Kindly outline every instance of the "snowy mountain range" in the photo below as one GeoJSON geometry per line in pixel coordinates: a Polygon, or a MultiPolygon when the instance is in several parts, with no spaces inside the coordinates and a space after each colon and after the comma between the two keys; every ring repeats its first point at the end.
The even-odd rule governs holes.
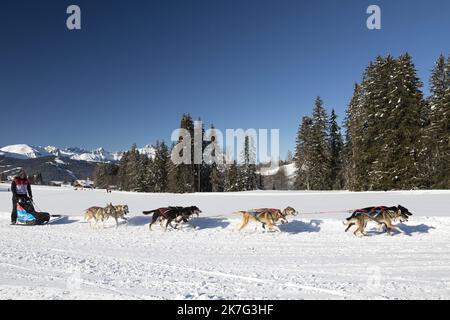
{"type": "MultiPolygon", "coordinates": [[[[112,163],[120,161],[124,153],[123,151],[115,152],[110,152],[100,148],[90,151],[75,147],[69,148],[58,148],[53,146],[41,147],[32,146],[25,144],[18,144],[16,145],[10,145],[0,148],[0,175],[9,179],[15,175],[20,168],[24,168],[29,175],[40,173],[46,182],[67,181],[82,179],[92,178],[96,167],[98,163],[112,163]]],[[[148,145],[137,149],[140,153],[152,158],[156,153],[152,146],[148,145]]]]}
{"type": "MultiPolygon", "coordinates": [[[[0,148],[0,155],[9,158],[25,160],[30,159],[34,159],[53,156],[59,158],[63,161],[64,158],[68,158],[74,160],[90,162],[116,162],[120,160],[124,152],[123,151],[113,152],[106,151],[104,148],[100,148],[90,151],[75,147],[61,149],[53,146],[41,147],[32,146],[25,144],[19,144],[15,145],[11,145],[0,148]]],[[[147,145],[137,150],[141,153],[153,158],[155,152],[154,147],[147,145]]]]}

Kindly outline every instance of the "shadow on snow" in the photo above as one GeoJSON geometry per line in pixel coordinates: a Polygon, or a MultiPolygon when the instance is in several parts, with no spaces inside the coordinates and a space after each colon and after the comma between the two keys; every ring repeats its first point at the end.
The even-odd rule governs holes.
{"type": "Polygon", "coordinates": [[[282,232],[291,233],[289,234],[308,233],[319,232],[321,229],[320,225],[324,222],[321,220],[312,220],[308,223],[298,220],[293,220],[287,224],[281,225],[279,227],[282,232]]]}

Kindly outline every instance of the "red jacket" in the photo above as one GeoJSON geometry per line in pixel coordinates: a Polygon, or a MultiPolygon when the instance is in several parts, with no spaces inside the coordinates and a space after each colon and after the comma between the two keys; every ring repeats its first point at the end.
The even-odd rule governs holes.
{"type": "Polygon", "coordinates": [[[32,197],[32,193],[31,186],[28,180],[29,179],[21,179],[16,177],[12,182],[11,186],[11,190],[14,198],[22,196],[27,196],[32,197]]]}

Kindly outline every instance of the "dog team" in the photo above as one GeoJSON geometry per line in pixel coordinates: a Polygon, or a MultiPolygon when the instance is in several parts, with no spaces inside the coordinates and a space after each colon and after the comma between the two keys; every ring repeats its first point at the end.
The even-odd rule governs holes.
{"type": "MultiPolygon", "coordinates": [[[[385,232],[390,235],[393,230],[404,233],[401,229],[392,223],[397,222],[403,223],[407,222],[412,213],[405,207],[400,205],[392,207],[380,206],[353,210],[351,216],[344,221],[344,225],[347,226],[345,233],[353,226],[357,226],[354,232],[354,236],[366,236],[365,230],[367,226],[368,222],[373,222],[379,226],[381,232],[385,232]]],[[[241,216],[241,222],[238,230],[241,231],[252,221],[260,224],[264,230],[269,232],[280,231],[277,225],[288,223],[287,216],[296,216],[299,214],[293,207],[288,207],[283,210],[270,208],[254,209],[247,211],[240,211],[233,213],[241,216]]],[[[177,206],[170,206],[147,211],[143,211],[143,215],[153,215],[149,224],[149,230],[152,230],[152,225],[158,223],[165,232],[169,226],[173,229],[178,229],[181,225],[186,224],[193,226],[190,221],[194,215],[198,217],[202,211],[196,206],[183,207],[177,206]]],[[[96,226],[100,221],[104,227],[104,222],[110,218],[114,218],[116,222],[116,229],[119,225],[119,219],[124,220],[127,224],[128,220],[125,216],[129,213],[128,205],[113,205],[110,203],[105,207],[90,207],[85,212],[85,220],[90,223],[94,220],[96,226]]]]}

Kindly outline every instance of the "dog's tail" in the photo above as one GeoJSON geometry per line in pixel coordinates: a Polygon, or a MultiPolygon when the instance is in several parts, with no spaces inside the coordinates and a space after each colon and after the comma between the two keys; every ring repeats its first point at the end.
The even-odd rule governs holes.
{"type": "Polygon", "coordinates": [[[352,217],[350,217],[343,221],[343,224],[346,226],[350,225],[352,222],[351,223],[352,217]]]}
{"type": "Polygon", "coordinates": [[[237,211],[232,213],[234,214],[232,215],[241,215],[245,214],[245,211],[237,211]]]}
{"type": "Polygon", "coordinates": [[[345,219],[348,221],[352,220],[355,216],[356,214],[353,212],[351,216],[345,219]]]}
{"type": "Polygon", "coordinates": [[[145,215],[148,215],[154,213],[158,211],[158,209],[154,209],[156,210],[146,211],[141,212],[145,215]]]}

